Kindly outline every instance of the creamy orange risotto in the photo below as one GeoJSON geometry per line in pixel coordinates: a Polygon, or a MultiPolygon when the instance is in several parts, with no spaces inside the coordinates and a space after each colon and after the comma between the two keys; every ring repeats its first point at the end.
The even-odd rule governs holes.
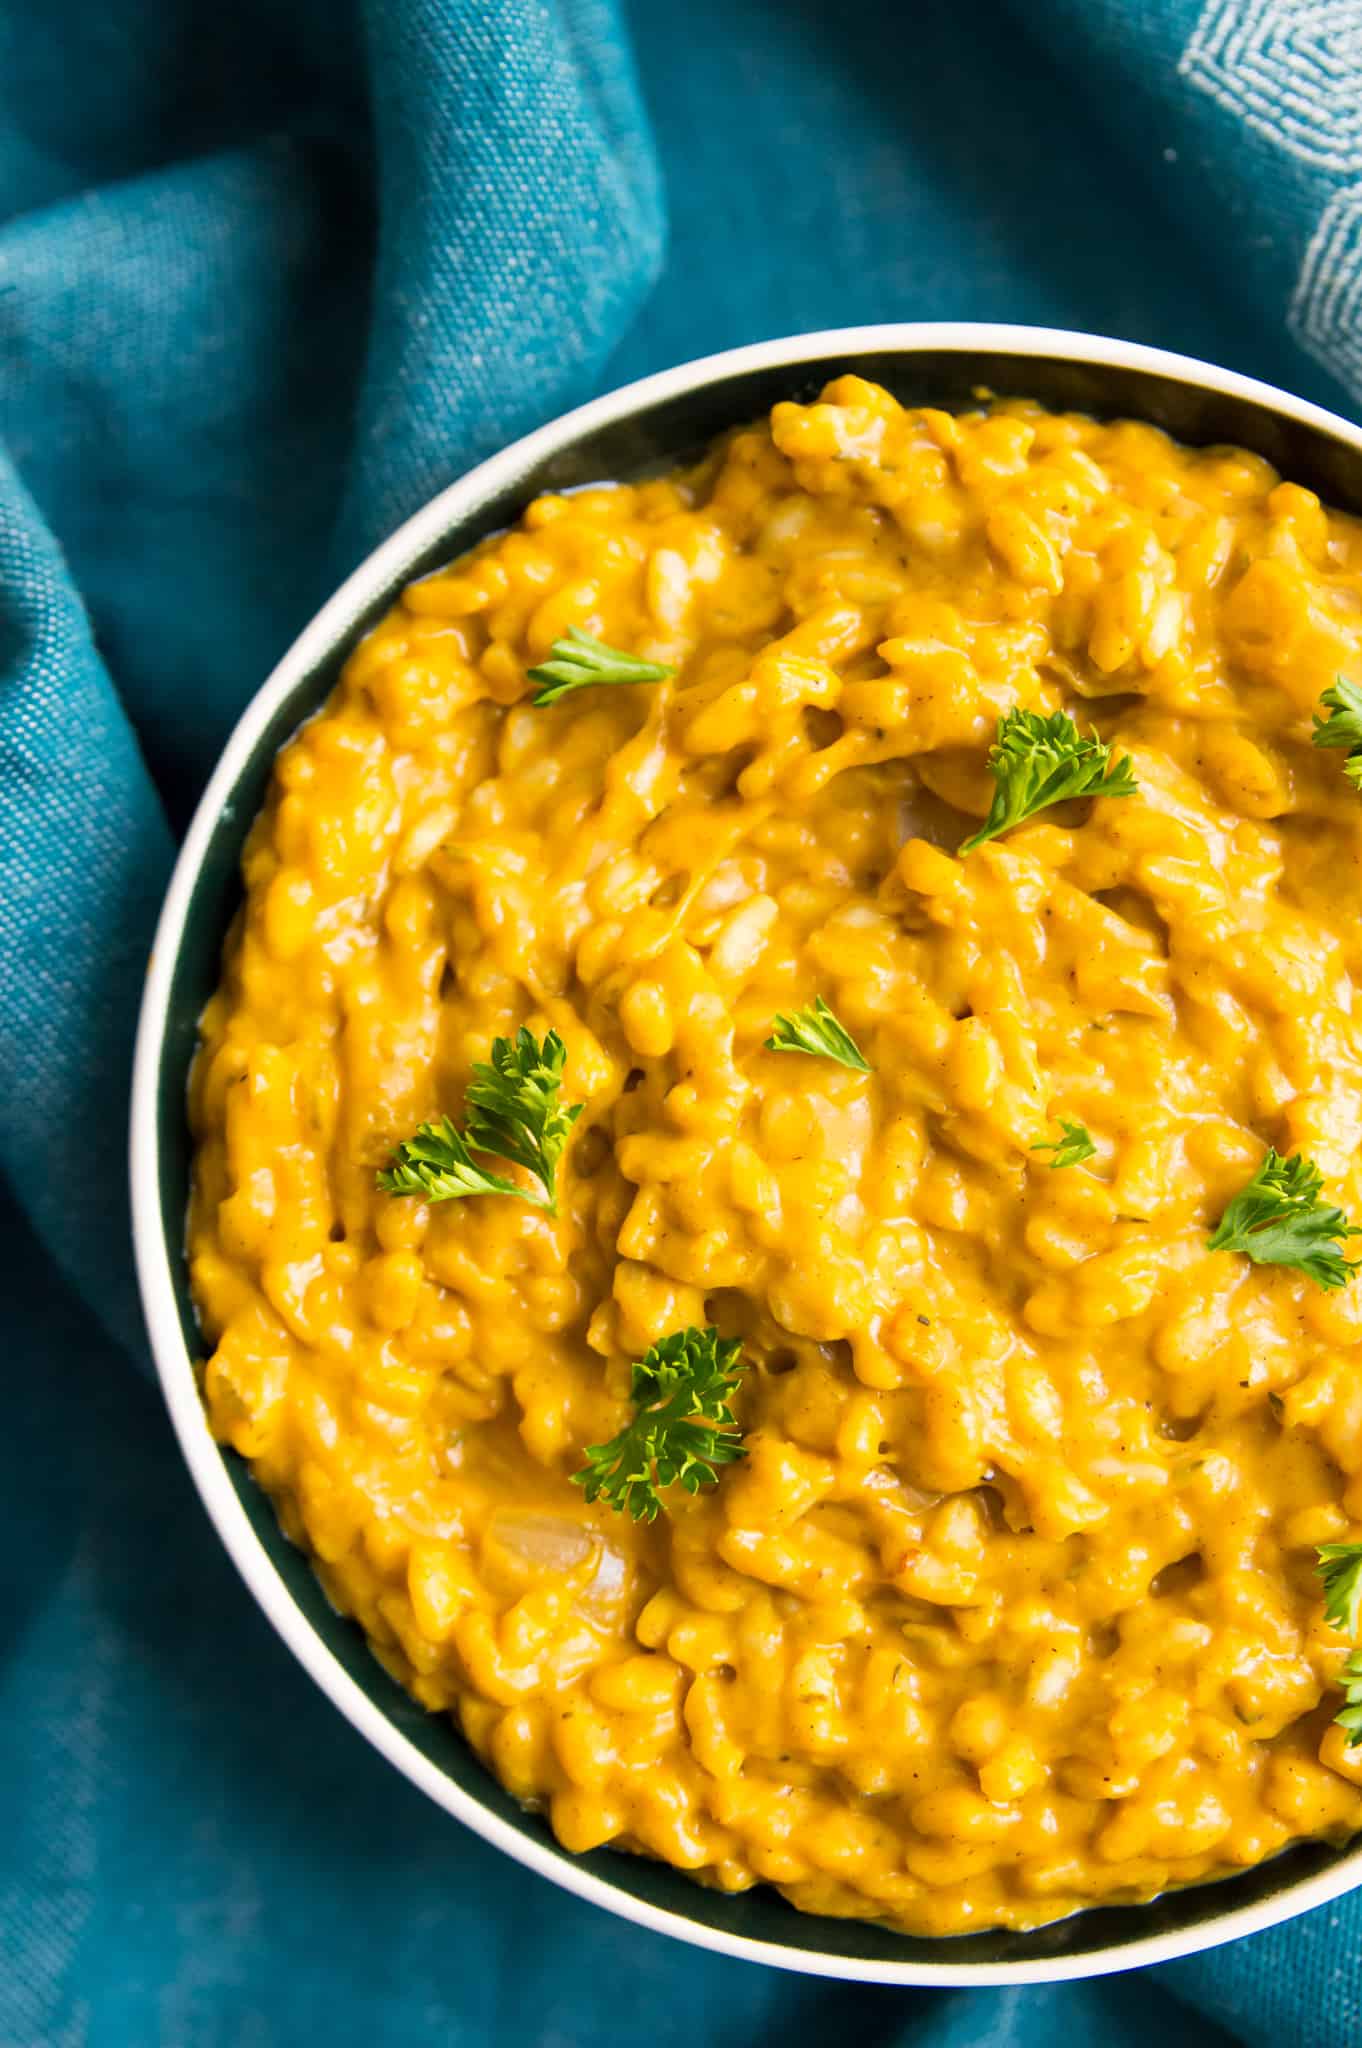
{"type": "Polygon", "coordinates": [[[278,762],[192,1082],[197,1168],[189,1236],[213,1429],[248,1458],[333,1598],[425,1707],[454,1715],[489,1768],[575,1851],[613,1842],[733,1892],[769,1880],[800,1907],[936,1934],[1034,1923],[1254,1864],[1292,1841],[1362,1828],[1362,1754],[1343,1712],[1362,1576],[1362,1291],[1351,1277],[1361,1205],[1362,529],[1248,455],[1012,403],[954,418],[843,377],[814,405],[783,404],[680,476],[537,499],[514,530],[406,591],[278,762]],[[494,1104],[523,1086],[535,1097],[509,1141],[494,1104]]]}

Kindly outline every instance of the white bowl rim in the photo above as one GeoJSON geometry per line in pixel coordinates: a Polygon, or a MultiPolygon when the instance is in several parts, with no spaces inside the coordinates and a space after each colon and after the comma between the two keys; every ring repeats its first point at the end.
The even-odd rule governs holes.
{"type": "Polygon", "coordinates": [[[1162,1963],[1266,1929],[1337,1898],[1362,1882],[1362,1842],[1328,1869],[1211,1920],[1076,1956],[1013,1962],[951,1963],[951,1939],[941,1939],[942,1963],[859,1959],[725,1933],[634,1897],[512,1827],[446,1776],[375,1705],[313,1630],[247,1516],[208,1428],[191,1358],[182,1335],[160,1205],[157,1089],[172,978],[196,876],[219,816],[279,704],[331,648],[364,606],[401,568],[528,467],[580,435],[730,375],[846,355],[945,352],[1060,358],[1084,365],[1135,370],[1256,404],[1342,441],[1362,455],[1362,428],[1328,410],[1247,375],[1152,346],[1074,331],[1003,323],[937,321],[876,324],[765,340],[705,356],[624,385],[557,417],[476,466],[427,502],[360,563],[295,641],[243,710],[199,802],[174,868],[154,938],[139,1019],[133,1067],[129,1154],[135,1259],[144,1313],[165,1401],[198,1493],[230,1556],[267,1618],[311,1677],[363,1737],[418,1788],[483,1839],[563,1889],[641,1927],[728,1956],[831,1979],[920,1987],[998,1986],[1068,1981],[1162,1963]]]}

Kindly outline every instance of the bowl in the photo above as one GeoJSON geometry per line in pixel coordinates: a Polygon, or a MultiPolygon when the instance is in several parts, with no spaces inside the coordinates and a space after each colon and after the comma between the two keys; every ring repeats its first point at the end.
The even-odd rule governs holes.
{"type": "Polygon", "coordinates": [[[1013,1984],[1094,1976],[1187,1955],[1286,1920],[1362,1884],[1362,1849],[1302,1843],[1251,1870],[1134,1905],[1097,1907],[1029,1933],[998,1930],[940,1939],[905,1936],[869,1923],[800,1915],[767,1886],[736,1897],[701,1888],[670,1866],[605,1849],[575,1857],[557,1845],[543,1817],[523,1811],[487,1772],[447,1718],[427,1715],[374,1660],[357,1626],[332,1610],[306,1558],[287,1541],[243,1460],[217,1446],[207,1427],[193,1367],[200,1349],[183,1246],[191,1153],[184,1103],[199,1014],[216,984],[224,933],[241,896],[238,867],[245,834],[264,797],[277,749],[328,694],[347,655],[408,583],[511,523],[531,496],[604,479],[627,479],[684,461],[722,430],[758,417],[780,398],[809,399],[829,377],[851,371],[883,384],[905,401],[961,409],[983,392],[1033,397],[1052,407],[1146,419],[1190,444],[1239,443],[1338,507],[1362,515],[1362,429],[1274,388],[1204,363],[1121,341],[1051,330],[976,324],[868,326],[761,343],[683,365],[599,398],[520,440],[435,497],[360,565],[298,639],[243,713],[200,802],[176,866],[156,933],[137,1038],[131,1118],[131,1177],[137,1269],[152,1348],[178,1438],[208,1515],[265,1614],[319,1686],[367,1740],[446,1811],[533,1871],[636,1924],[732,1956],[829,1977],[904,1985],[1013,1984]]]}

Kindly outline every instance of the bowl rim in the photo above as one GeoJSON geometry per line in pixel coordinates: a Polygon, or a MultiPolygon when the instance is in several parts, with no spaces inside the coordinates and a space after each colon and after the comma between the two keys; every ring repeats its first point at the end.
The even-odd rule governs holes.
{"type": "MultiPolygon", "coordinates": [[[[949,1938],[941,1938],[941,1963],[863,1959],[723,1932],[636,1897],[576,1863],[564,1863],[548,1847],[483,1806],[421,1753],[340,1664],[296,1603],[231,1484],[221,1449],[210,1434],[174,1294],[173,1261],[161,1211],[158,1094],[173,976],[195,883],[215,825],[283,700],[334,648],[367,602],[446,531],[559,447],[649,406],[743,372],[789,368],[837,355],[949,353],[1061,358],[1084,366],[1134,370],[1255,404],[1344,443],[1362,456],[1362,427],[1262,381],[1195,358],[1114,337],[1007,323],[937,321],[880,323],[770,339],[710,354],[633,381],[556,417],[475,466],[429,500],[360,562],[299,635],[241,712],[202,794],[175,864],[154,935],[135,1042],[129,1137],[129,1164],[136,1271],[155,1365],[179,1445],[205,1510],[249,1591],[293,1655],[356,1730],[414,1785],[484,1840],[557,1886],[640,1927],[731,1957],[830,1979],[920,1987],[1000,1986],[1069,1981],[1167,1962],[1271,1927],[1337,1898],[1362,1882],[1362,1840],[1328,1869],[1296,1880],[1269,1896],[1191,1925],[1073,1956],[1007,1962],[951,1963],[949,1938]]],[[[818,1916],[803,1916],[802,1928],[816,1930],[818,1916]]]]}

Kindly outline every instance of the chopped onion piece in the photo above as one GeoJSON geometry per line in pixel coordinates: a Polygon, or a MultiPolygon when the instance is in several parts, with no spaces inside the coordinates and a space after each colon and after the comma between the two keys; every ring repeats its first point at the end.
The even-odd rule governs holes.
{"type": "Polygon", "coordinates": [[[561,1575],[575,1571],[585,1564],[594,1548],[592,1534],[572,1519],[548,1513],[511,1510],[496,1512],[489,1527],[486,1542],[489,1563],[494,1557],[533,1575],[561,1575]]]}

